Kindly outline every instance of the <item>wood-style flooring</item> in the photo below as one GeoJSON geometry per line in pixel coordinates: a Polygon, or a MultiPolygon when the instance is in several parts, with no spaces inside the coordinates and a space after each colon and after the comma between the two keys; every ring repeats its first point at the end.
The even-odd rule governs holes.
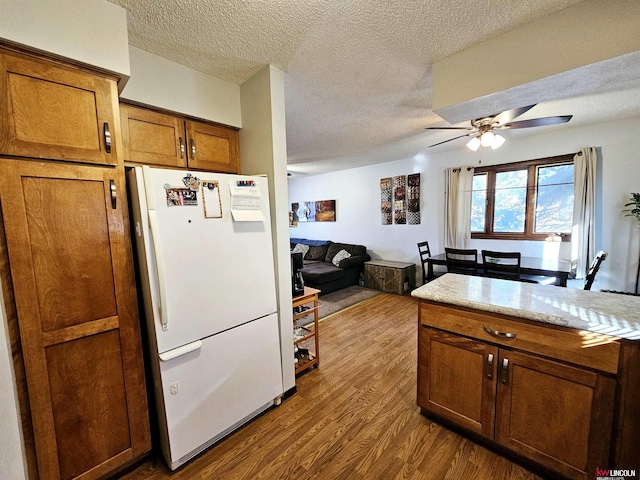
{"type": "Polygon", "coordinates": [[[325,318],[319,323],[321,360],[319,368],[310,370],[297,378],[297,393],[217,444],[175,472],[170,472],[159,454],[155,453],[145,462],[121,477],[129,480],[192,479],[326,479],[330,480],[351,479],[463,479],[520,480],[540,478],[527,470],[422,416],[416,404],[417,321],[418,303],[412,297],[383,294],[325,318]]]}

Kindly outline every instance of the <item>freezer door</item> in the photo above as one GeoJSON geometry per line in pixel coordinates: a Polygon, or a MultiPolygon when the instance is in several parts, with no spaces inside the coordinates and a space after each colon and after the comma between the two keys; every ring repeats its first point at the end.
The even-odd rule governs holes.
{"type": "Polygon", "coordinates": [[[283,392],[280,363],[277,316],[273,314],[260,319],[202,340],[201,344],[186,348],[182,355],[170,357],[163,361],[158,358],[161,375],[161,386],[166,418],[163,427],[164,452],[167,462],[173,470],[255,415],[272,404],[283,392]]]}
{"type": "Polygon", "coordinates": [[[158,169],[143,167],[146,211],[142,222],[151,295],[155,335],[160,353],[217,333],[276,311],[275,279],[269,208],[267,177],[254,177],[158,169]],[[263,221],[237,221],[232,217],[230,183],[252,182],[258,187],[260,194],[257,200],[263,221]],[[189,180],[193,183],[217,182],[219,197],[208,192],[205,200],[203,187],[196,187],[193,196],[184,199],[181,190],[189,180]]]}

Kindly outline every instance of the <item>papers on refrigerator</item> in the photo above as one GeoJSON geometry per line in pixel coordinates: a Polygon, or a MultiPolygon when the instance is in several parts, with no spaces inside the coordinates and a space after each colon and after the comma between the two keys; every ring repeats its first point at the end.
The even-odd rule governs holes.
{"type": "Polygon", "coordinates": [[[222,214],[219,184],[217,180],[203,180],[201,184],[202,186],[204,212],[205,218],[221,218],[222,214]]]}
{"type": "Polygon", "coordinates": [[[261,210],[262,202],[261,194],[254,180],[239,180],[229,180],[231,200],[231,210],[234,221],[264,221],[264,216],[261,210]]]}

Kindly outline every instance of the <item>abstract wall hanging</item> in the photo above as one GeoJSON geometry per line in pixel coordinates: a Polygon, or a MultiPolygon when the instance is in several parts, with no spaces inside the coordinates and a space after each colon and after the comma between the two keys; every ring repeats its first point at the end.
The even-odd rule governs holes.
{"type": "Polygon", "coordinates": [[[380,179],[381,199],[381,217],[382,225],[392,225],[392,177],[380,179]]]}
{"type": "Polygon", "coordinates": [[[292,227],[296,227],[298,226],[299,216],[298,218],[299,203],[292,203],[291,205],[291,209],[289,212],[289,226],[292,227]]]}
{"type": "Polygon", "coordinates": [[[402,175],[393,178],[394,206],[394,224],[406,224],[406,176],[402,175]]]}
{"type": "Polygon", "coordinates": [[[292,208],[290,218],[290,225],[297,225],[298,222],[336,222],[335,200],[323,200],[321,201],[314,201],[295,203],[291,204],[292,208]]]}
{"type": "Polygon", "coordinates": [[[420,214],[420,173],[408,175],[407,180],[408,187],[407,198],[407,223],[414,225],[420,224],[421,219],[420,214]]]}

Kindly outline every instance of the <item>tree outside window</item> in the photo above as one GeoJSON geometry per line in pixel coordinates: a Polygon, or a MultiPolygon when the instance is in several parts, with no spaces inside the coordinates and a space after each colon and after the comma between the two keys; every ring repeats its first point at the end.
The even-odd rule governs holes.
{"type": "Polygon", "coordinates": [[[563,156],[510,164],[476,168],[472,188],[472,202],[471,225],[472,238],[544,240],[551,236],[560,235],[563,240],[570,240],[573,216],[574,195],[573,190],[573,154],[563,156]]]}

